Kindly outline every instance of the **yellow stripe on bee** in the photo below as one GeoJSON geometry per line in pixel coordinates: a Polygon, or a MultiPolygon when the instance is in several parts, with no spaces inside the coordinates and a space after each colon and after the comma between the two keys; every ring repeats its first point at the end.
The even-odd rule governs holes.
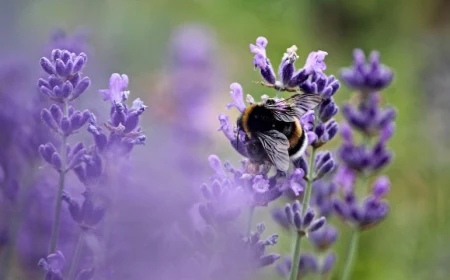
{"type": "Polygon", "coordinates": [[[252,112],[254,108],[255,108],[257,104],[253,104],[249,106],[245,109],[245,110],[242,117],[242,122],[243,128],[248,137],[251,138],[251,133],[248,126],[248,120],[249,116],[252,112]]]}
{"type": "Polygon", "coordinates": [[[296,118],[294,124],[294,129],[293,133],[289,139],[290,148],[294,147],[298,142],[303,132],[302,127],[298,119],[299,118],[296,118]]]}

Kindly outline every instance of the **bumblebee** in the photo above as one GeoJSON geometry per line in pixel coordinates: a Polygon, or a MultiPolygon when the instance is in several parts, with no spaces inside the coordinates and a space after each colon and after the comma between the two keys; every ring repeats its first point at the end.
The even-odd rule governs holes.
{"type": "Polygon", "coordinates": [[[308,111],[315,108],[322,100],[319,94],[296,94],[286,99],[279,99],[269,98],[262,102],[253,104],[246,108],[237,121],[238,135],[240,131],[245,131],[245,137],[244,141],[248,152],[250,161],[254,163],[263,164],[268,162],[276,166],[277,169],[284,172],[288,170],[290,160],[294,161],[302,156],[306,150],[307,146],[307,138],[299,119],[303,115],[308,111]]]}

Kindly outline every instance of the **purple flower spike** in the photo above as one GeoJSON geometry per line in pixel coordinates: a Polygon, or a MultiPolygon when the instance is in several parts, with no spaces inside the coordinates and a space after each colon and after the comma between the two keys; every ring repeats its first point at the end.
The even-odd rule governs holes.
{"type": "Polygon", "coordinates": [[[326,67],[324,60],[328,53],[320,50],[319,51],[310,53],[306,61],[304,68],[306,72],[307,75],[310,75],[314,73],[318,74],[322,74],[326,67]]]}
{"type": "Polygon", "coordinates": [[[234,83],[230,85],[230,90],[231,88],[230,94],[231,96],[234,101],[230,103],[225,107],[228,109],[230,109],[232,107],[236,107],[241,113],[244,112],[244,111],[246,107],[244,103],[243,96],[243,90],[240,84],[236,83],[234,83]]]}
{"type": "Polygon", "coordinates": [[[363,51],[359,49],[355,49],[353,54],[354,60],[353,66],[341,70],[341,77],[347,85],[351,88],[359,90],[372,92],[381,90],[387,86],[392,82],[394,74],[391,70],[380,62],[380,56],[378,52],[374,51],[371,54],[367,63],[363,51]]]}
{"type": "Polygon", "coordinates": [[[109,83],[109,89],[105,89],[99,90],[99,93],[103,95],[105,101],[109,100],[113,103],[121,103],[127,100],[129,95],[129,91],[125,91],[128,86],[129,80],[127,75],[123,74],[121,75],[117,73],[113,73],[110,78],[109,83]]]}

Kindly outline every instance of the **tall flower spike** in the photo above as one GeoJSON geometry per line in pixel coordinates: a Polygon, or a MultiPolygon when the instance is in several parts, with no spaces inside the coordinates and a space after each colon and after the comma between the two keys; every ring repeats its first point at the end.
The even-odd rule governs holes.
{"type": "Polygon", "coordinates": [[[358,90],[357,105],[348,104],[343,108],[342,113],[348,124],[344,124],[342,131],[343,143],[337,152],[342,162],[334,180],[342,186],[342,197],[334,199],[333,204],[335,212],[343,221],[351,225],[353,230],[348,256],[343,272],[342,279],[350,279],[360,231],[369,229],[381,222],[389,213],[389,204],[381,199],[389,191],[389,181],[383,176],[375,182],[369,194],[364,197],[358,196],[356,188],[357,178],[361,177],[362,187],[367,192],[367,182],[369,177],[378,174],[381,169],[389,164],[392,158],[392,152],[387,149],[387,140],[393,135],[395,126],[394,121],[396,113],[392,107],[382,108],[380,95],[378,91],[390,84],[393,77],[392,71],[380,63],[378,53],[373,51],[367,64],[362,50],[354,50],[354,66],[341,70],[341,77],[348,86],[358,90]],[[359,144],[354,136],[354,131],[362,133],[362,140],[359,144]]]}

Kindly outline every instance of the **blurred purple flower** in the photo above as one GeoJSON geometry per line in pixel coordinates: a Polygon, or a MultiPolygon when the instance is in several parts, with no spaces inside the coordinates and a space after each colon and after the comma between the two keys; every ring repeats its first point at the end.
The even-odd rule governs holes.
{"type": "Polygon", "coordinates": [[[64,265],[65,261],[64,255],[59,251],[55,252],[55,253],[48,255],[45,259],[43,258],[40,260],[38,265],[46,272],[45,279],[46,280],[63,280],[62,270],[64,265]]]}
{"type": "Polygon", "coordinates": [[[320,251],[327,251],[336,241],[338,237],[338,233],[337,229],[330,225],[327,225],[316,231],[312,233],[311,232],[310,239],[315,248],[320,251]]]}
{"type": "Polygon", "coordinates": [[[99,93],[103,95],[105,101],[109,100],[110,101],[114,104],[116,103],[120,103],[125,102],[128,98],[130,92],[126,90],[128,86],[129,82],[128,76],[124,74],[121,75],[117,73],[113,73],[110,78],[109,83],[109,87],[110,88],[106,89],[99,90],[99,93]]]}
{"type": "Polygon", "coordinates": [[[321,217],[317,219],[314,219],[315,215],[314,211],[312,209],[308,209],[302,216],[301,210],[302,212],[302,207],[299,201],[295,201],[293,205],[287,204],[284,209],[285,213],[286,220],[290,223],[292,229],[296,231],[300,235],[308,235],[308,234],[318,230],[325,225],[325,217],[321,217]]]}
{"type": "Polygon", "coordinates": [[[366,62],[365,56],[363,51],[359,49],[354,49],[353,56],[354,59],[352,67],[342,69],[340,74],[343,81],[351,88],[369,92],[378,91],[388,86],[393,79],[394,75],[391,70],[380,62],[380,54],[376,51],[372,51],[368,61],[366,62]]]}
{"type": "Polygon", "coordinates": [[[384,195],[389,190],[390,186],[385,177],[381,177],[374,185],[372,191],[362,202],[362,204],[358,204],[358,202],[354,192],[349,192],[345,194],[342,200],[336,199],[334,201],[334,209],[336,214],[347,223],[357,226],[361,230],[366,230],[371,228],[379,223],[386,217],[389,211],[388,203],[381,199],[380,193],[384,195]]]}

